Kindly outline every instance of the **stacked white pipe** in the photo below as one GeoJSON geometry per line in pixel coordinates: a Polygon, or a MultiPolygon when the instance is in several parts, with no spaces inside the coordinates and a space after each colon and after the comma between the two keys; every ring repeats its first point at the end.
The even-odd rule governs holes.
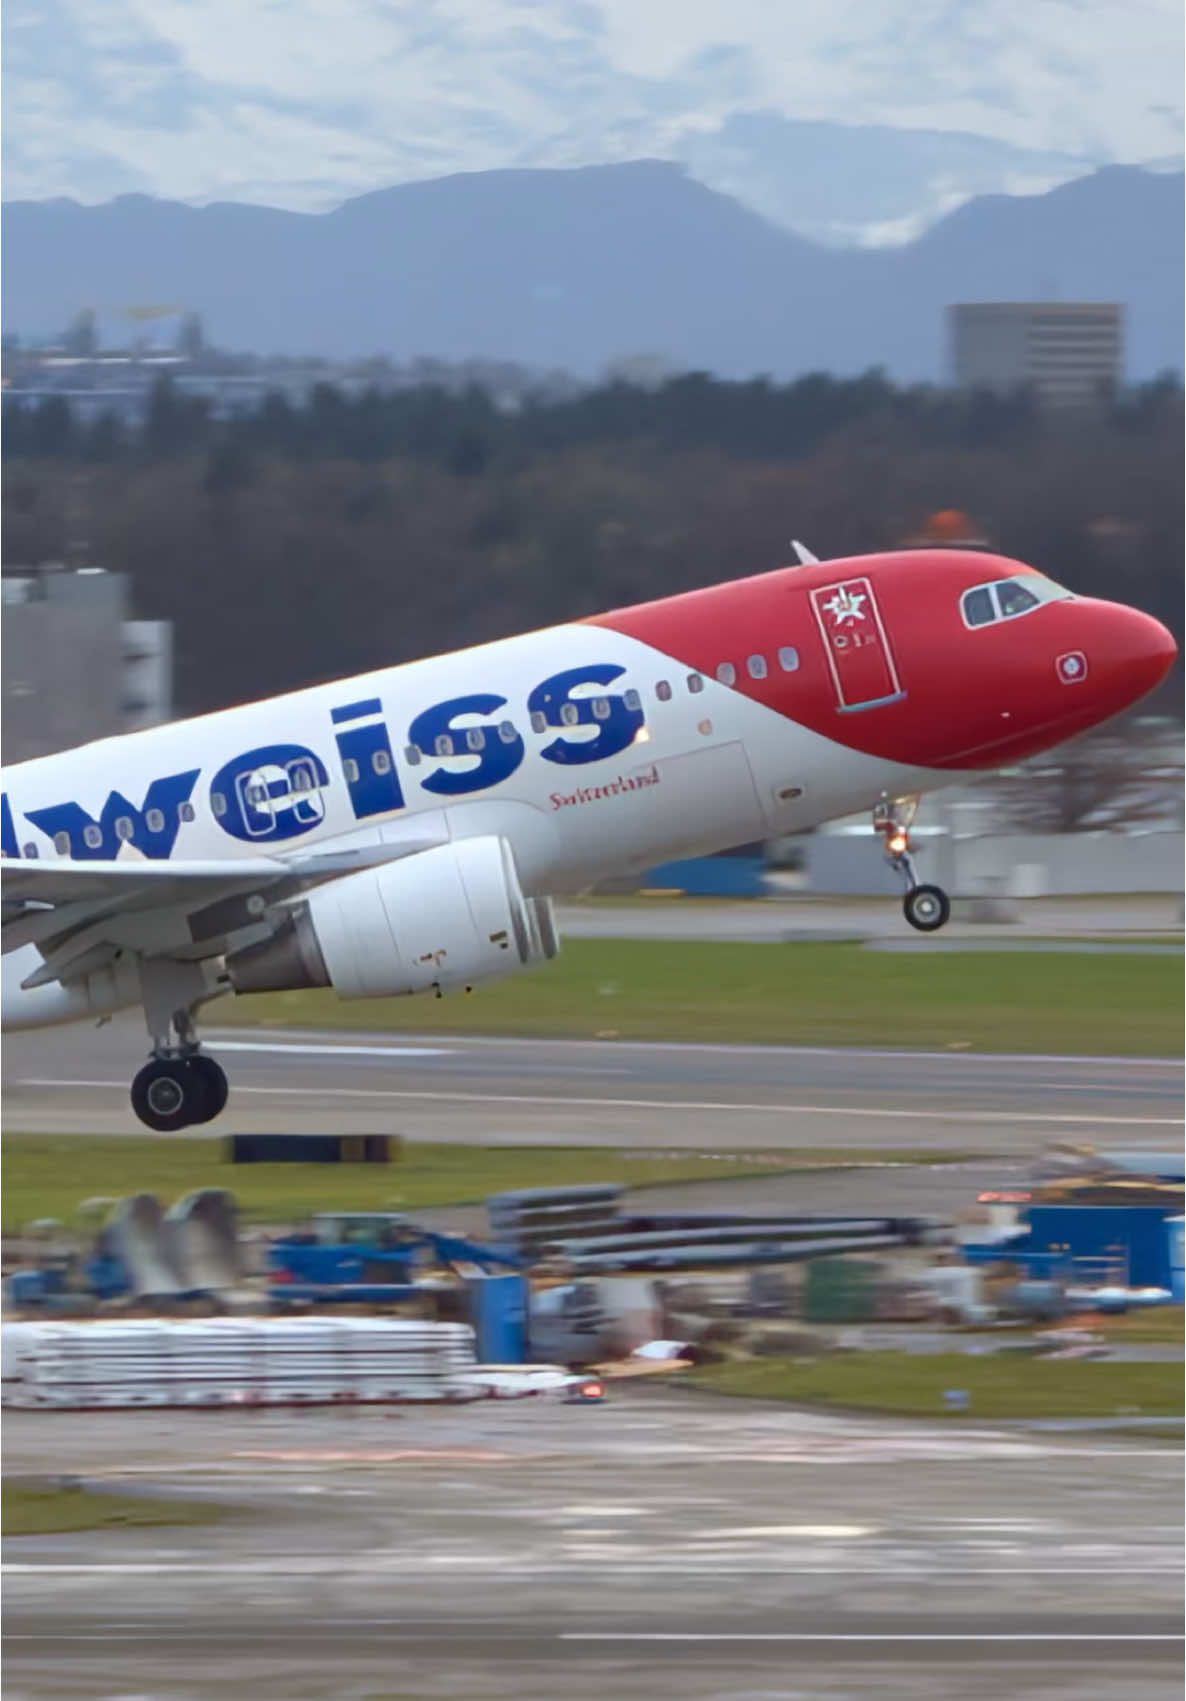
{"type": "Polygon", "coordinates": [[[288,1319],[120,1320],[95,1322],[13,1322],[2,1330],[2,1402],[5,1406],[50,1408],[220,1406],[462,1400],[485,1397],[494,1391],[476,1371],[473,1330],[464,1324],[372,1318],[319,1317],[288,1319]]]}

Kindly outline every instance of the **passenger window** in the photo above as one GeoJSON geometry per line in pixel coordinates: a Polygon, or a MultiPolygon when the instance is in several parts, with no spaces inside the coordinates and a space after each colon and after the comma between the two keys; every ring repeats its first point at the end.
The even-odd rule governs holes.
{"type": "Polygon", "coordinates": [[[483,750],[485,746],[485,733],[481,727],[466,729],[466,746],[469,751],[476,752],[483,750]]]}
{"type": "Polygon", "coordinates": [[[604,722],[610,718],[611,708],[608,698],[598,697],[592,700],[592,712],[595,720],[604,722]]]}
{"type": "Polygon", "coordinates": [[[991,591],[986,585],[964,593],[962,600],[962,609],[965,622],[969,627],[976,627],[991,623],[997,618],[996,610],[991,591]]]}
{"type": "Polygon", "coordinates": [[[115,825],[116,838],[124,842],[132,840],[134,828],[131,818],[125,816],[117,818],[115,825]]]}
{"type": "Polygon", "coordinates": [[[798,650],[792,646],[784,646],[779,649],[778,658],[781,669],[786,672],[792,672],[799,669],[800,661],[798,650]]]}
{"type": "Polygon", "coordinates": [[[419,747],[413,744],[405,746],[404,757],[409,766],[414,766],[419,764],[421,760],[421,751],[419,747]]]}
{"type": "Polygon", "coordinates": [[[661,703],[670,703],[671,699],[671,687],[665,679],[661,679],[655,687],[655,695],[661,703]]]}
{"type": "Polygon", "coordinates": [[[149,832],[158,833],[164,830],[165,822],[163,812],[157,808],[150,808],[145,815],[145,824],[149,832]]]}
{"type": "Polygon", "coordinates": [[[452,736],[444,734],[435,738],[434,751],[438,757],[448,757],[454,755],[454,746],[452,736]]]}
{"type": "Polygon", "coordinates": [[[542,711],[533,711],[530,718],[532,730],[537,733],[542,734],[547,730],[547,723],[545,715],[542,711]]]}
{"type": "Polygon", "coordinates": [[[360,777],[359,765],[354,758],[346,758],[343,762],[343,771],[344,777],[348,784],[352,784],[358,781],[360,777]]]}
{"type": "Polygon", "coordinates": [[[67,832],[63,831],[54,835],[54,849],[59,856],[68,857],[71,850],[70,837],[67,832]]]}
{"type": "Polygon", "coordinates": [[[95,823],[90,823],[84,828],[83,835],[84,842],[87,847],[94,849],[101,848],[103,841],[103,836],[99,827],[95,823]]]}
{"type": "Polygon", "coordinates": [[[391,757],[388,751],[384,749],[379,749],[372,752],[371,763],[374,774],[382,775],[391,772],[392,763],[391,757]]]}
{"type": "Polygon", "coordinates": [[[716,668],[716,677],[719,682],[727,686],[733,686],[736,681],[736,670],[732,662],[721,662],[716,668]]]}
{"type": "Polygon", "coordinates": [[[767,665],[765,657],[759,654],[749,656],[747,660],[747,671],[752,679],[761,679],[767,677],[767,665]]]}
{"type": "Polygon", "coordinates": [[[31,842],[24,845],[22,853],[24,859],[29,860],[35,860],[39,859],[39,849],[36,843],[31,842]]]}
{"type": "Polygon", "coordinates": [[[639,692],[633,688],[627,690],[623,696],[623,701],[626,708],[632,712],[639,712],[641,709],[641,698],[639,692]]]}
{"type": "Polygon", "coordinates": [[[180,821],[184,823],[192,822],[196,819],[194,807],[190,802],[182,802],[179,806],[178,813],[180,821]]]}
{"type": "Polygon", "coordinates": [[[579,711],[576,704],[571,702],[565,702],[561,707],[561,723],[567,726],[575,726],[579,724],[579,711]]]}
{"type": "Polygon", "coordinates": [[[510,720],[500,723],[499,728],[499,736],[502,741],[509,744],[515,742],[518,736],[514,725],[510,720]]]}
{"type": "Polygon", "coordinates": [[[213,814],[217,817],[221,817],[227,813],[227,801],[225,795],[219,792],[211,792],[211,805],[213,814]]]}
{"type": "Polygon", "coordinates": [[[1039,605],[1039,599],[1023,584],[1015,580],[1001,582],[996,588],[1002,616],[1006,618],[1026,611],[1039,605]]]}
{"type": "Polygon", "coordinates": [[[264,805],[268,800],[268,788],[264,785],[258,783],[248,786],[246,794],[248,802],[257,807],[264,805]]]}
{"type": "Polygon", "coordinates": [[[695,694],[702,692],[704,688],[704,680],[702,675],[698,673],[690,673],[687,678],[687,686],[690,693],[695,694]]]}

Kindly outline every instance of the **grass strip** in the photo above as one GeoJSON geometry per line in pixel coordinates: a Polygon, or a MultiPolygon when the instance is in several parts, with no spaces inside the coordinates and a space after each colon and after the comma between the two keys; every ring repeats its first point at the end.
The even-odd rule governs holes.
{"type": "Polygon", "coordinates": [[[213,1523],[223,1516],[225,1508],[198,1501],[173,1501],[94,1492],[79,1486],[5,1481],[0,1486],[0,1526],[5,1537],[94,1529],[168,1525],[197,1525],[213,1523]]]}
{"type": "Polygon", "coordinates": [[[1007,1351],[990,1354],[909,1354],[891,1351],[839,1352],[811,1361],[765,1358],[703,1366],[688,1374],[690,1384],[722,1394],[773,1399],[797,1404],[913,1416],[937,1416],[946,1413],[945,1390],[966,1390],[969,1417],[989,1419],[1171,1417],[1183,1414],[1182,1364],[1045,1359],[1007,1351]]]}
{"type": "Polygon", "coordinates": [[[53,1218],[72,1226],[84,1201],[151,1191],[167,1206],[196,1188],[221,1187],[233,1192],[246,1222],[290,1222],[317,1210],[399,1210],[480,1202],[489,1194],[518,1187],[618,1183],[630,1189],[808,1170],[852,1168],[867,1164],[963,1162],[967,1153],[847,1148],[806,1148],[781,1150],[640,1152],[598,1147],[497,1146],[409,1141],[393,1164],[231,1164],[226,1137],[182,1135],[165,1137],[5,1133],[0,1141],[4,1178],[2,1222],[9,1234],[39,1219],[53,1218]]]}
{"type": "Polygon", "coordinates": [[[412,1032],[720,1042],[848,1045],[1079,1054],[1172,1056],[1180,1053],[1183,1015],[1182,965],[1174,956],[1002,951],[872,952],[855,943],[737,943],[598,939],[570,940],[556,960],[532,972],[448,998],[341,1001],[330,991],[267,994],[220,1001],[207,1008],[207,1023],[412,1032]]]}

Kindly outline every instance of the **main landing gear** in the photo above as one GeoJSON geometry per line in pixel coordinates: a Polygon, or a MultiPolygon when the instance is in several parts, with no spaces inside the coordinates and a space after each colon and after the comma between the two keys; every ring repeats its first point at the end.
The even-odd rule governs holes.
{"type": "Polygon", "coordinates": [[[140,1121],[157,1132],[171,1132],[212,1121],[225,1108],[229,1090],[226,1075],[218,1063],[201,1051],[194,1025],[194,1014],[199,1005],[214,994],[199,964],[163,959],[150,959],[141,961],[141,984],[146,1020],[152,1044],[151,1058],[135,1076],[131,1089],[132,1108],[140,1121]]]}
{"type": "Polygon", "coordinates": [[[903,877],[906,888],[903,899],[903,913],[908,923],[918,931],[933,932],[942,927],[950,918],[950,901],[945,891],[937,885],[917,883],[908,830],[919,807],[916,796],[892,800],[884,799],[873,810],[873,829],[882,836],[887,858],[892,868],[903,877]]]}

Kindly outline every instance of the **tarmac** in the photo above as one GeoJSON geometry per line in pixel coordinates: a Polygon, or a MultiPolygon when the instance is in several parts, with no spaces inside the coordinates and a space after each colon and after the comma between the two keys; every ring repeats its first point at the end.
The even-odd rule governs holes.
{"type": "MultiPolygon", "coordinates": [[[[639,1150],[761,1150],[786,1146],[900,1151],[905,1148],[1019,1158],[1060,1140],[1104,1148],[1158,1149],[1179,1142],[1182,1113],[1181,1065],[1169,1060],[892,1051],[863,1048],[815,1048],[464,1038],[210,1027],[203,1031],[207,1047],[231,1075],[231,1095],[217,1132],[401,1133],[413,1139],[518,1144],[597,1144],[639,1150]]],[[[128,1084],[147,1053],[142,1019],[130,1012],[99,1028],[80,1025],[5,1036],[3,1052],[3,1113],[6,1129],[27,1132],[145,1133],[129,1108],[128,1084]]]]}
{"type": "Polygon", "coordinates": [[[844,1698],[993,1701],[1157,1701],[1182,1693],[1180,1451],[1154,1441],[1040,1435],[955,1418],[927,1423],[826,1416],[655,1385],[613,1392],[604,1407],[502,1402],[463,1407],[281,1413],[11,1413],[4,1419],[7,1474],[61,1474],[95,1485],[212,1499],[235,1509],[215,1526],[116,1530],[7,1540],[4,1544],[6,1682],[10,1698],[137,1697],[139,1701],[393,1697],[485,1701],[690,1697],[690,1701],[839,1701],[844,1698]]]}
{"type": "MultiPolygon", "coordinates": [[[[1181,1448],[1155,1440],[980,1424],[972,1417],[913,1422],[824,1415],[652,1385],[613,1391],[604,1407],[515,1402],[359,1411],[5,1414],[5,1473],[216,1500],[235,1508],[220,1524],[8,1539],[5,1544],[5,1680],[11,1701],[241,1701],[668,1701],[1159,1701],[1182,1694],[1181,1448]]],[[[1181,1065],[1171,1060],[987,1056],[962,1052],[461,1039],[213,1028],[204,1037],[232,1076],[231,1100],[215,1131],[395,1132],[416,1139],[593,1144],[650,1152],[808,1147],[963,1154],[963,1162],[800,1174],[720,1184],[732,1207],[944,1215],[1057,1140],[1144,1151],[1180,1141],[1181,1065]]],[[[10,1131],[140,1133],[126,1090],[146,1051],[142,1020],[132,1013],[109,1024],[5,1037],[3,1122],[10,1131]]],[[[650,1208],[713,1207],[711,1183],[647,1193],[650,1208]]],[[[1123,923],[1152,931],[1163,924],[1154,905],[1134,922],[1130,905],[1123,923]]],[[[790,906],[722,905],[724,911],[785,913],[790,906]]]]}

